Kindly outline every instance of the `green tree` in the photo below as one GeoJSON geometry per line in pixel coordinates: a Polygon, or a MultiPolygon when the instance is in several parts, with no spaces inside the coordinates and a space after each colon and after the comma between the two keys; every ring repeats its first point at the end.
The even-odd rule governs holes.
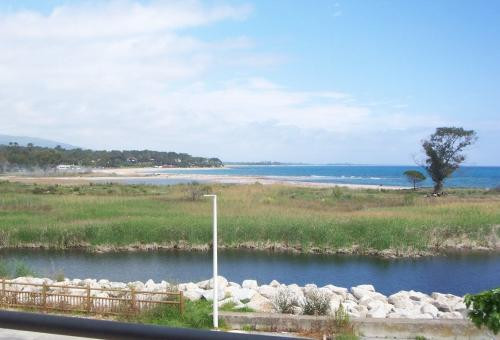
{"type": "Polygon", "coordinates": [[[478,327],[485,326],[495,334],[497,334],[500,330],[500,287],[498,288],[482,292],[478,294],[474,295],[467,294],[465,297],[465,303],[468,308],[472,308],[468,315],[472,322],[478,327]]]}
{"type": "Polygon", "coordinates": [[[403,173],[403,174],[407,179],[409,182],[413,183],[414,190],[416,190],[416,187],[417,183],[424,181],[426,178],[426,176],[420,172],[415,170],[408,170],[403,173]]]}
{"type": "Polygon", "coordinates": [[[477,139],[475,130],[464,130],[463,128],[451,127],[440,127],[432,134],[428,140],[422,141],[422,146],[427,157],[425,161],[425,168],[434,182],[434,193],[438,193],[442,190],[444,181],[447,178],[456,170],[465,159],[465,156],[462,152],[466,147],[474,143],[477,139]]]}

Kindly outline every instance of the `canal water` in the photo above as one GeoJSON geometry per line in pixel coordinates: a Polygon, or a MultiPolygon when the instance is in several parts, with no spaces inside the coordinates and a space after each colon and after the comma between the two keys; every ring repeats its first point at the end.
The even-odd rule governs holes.
{"type": "MultiPolygon", "coordinates": [[[[385,294],[391,294],[398,291],[411,289],[427,293],[442,292],[463,295],[467,293],[475,293],[500,286],[500,253],[465,253],[415,259],[384,259],[376,257],[343,255],[318,255],[275,253],[260,251],[226,250],[219,252],[219,273],[232,281],[239,282],[245,279],[256,279],[260,285],[275,279],[286,284],[295,283],[302,285],[313,282],[319,286],[330,284],[346,287],[362,284],[373,284],[377,290],[385,294]]],[[[62,271],[68,278],[87,278],[106,279],[114,281],[144,281],[151,279],[158,281],[164,280],[177,283],[202,280],[211,277],[211,252],[165,251],[141,252],[116,252],[99,254],[80,251],[25,250],[1,250],[0,259],[8,262],[23,261],[40,276],[53,276],[62,271]]]]}

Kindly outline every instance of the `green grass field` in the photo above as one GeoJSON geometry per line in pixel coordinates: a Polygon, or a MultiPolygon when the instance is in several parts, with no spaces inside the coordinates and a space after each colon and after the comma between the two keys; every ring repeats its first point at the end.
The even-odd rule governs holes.
{"type": "Polygon", "coordinates": [[[439,249],[448,243],[472,243],[479,246],[491,246],[500,235],[500,192],[496,190],[452,190],[448,196],[438,198],[426,197],[424,192],[401,191],[355,190],[340,188],[304,188],[284,186],[240,185],[203,185],[197,184],[169,186],[125,185],[112,184],[92,185],[41,185],[14,183],[2,181],[0,185],[0,247],[17,247],[38,245],[57,248],[106,246],[121,247],[132,245],[160,244],[167,245],[178,244],[199,246],[211,244],[211,201],[199,197],[202,193],[213,192],[219,195],[219,238],[221,246],[236,247],[243,245],[265,248],[274,245],[319,251],[355,248],[360,252],[372,250],[422,251],[439,249]]]}

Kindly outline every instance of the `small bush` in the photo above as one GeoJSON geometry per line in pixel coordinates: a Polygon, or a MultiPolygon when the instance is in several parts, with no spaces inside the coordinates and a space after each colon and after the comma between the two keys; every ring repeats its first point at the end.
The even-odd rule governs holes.
{"type": "Polygon", "coordinates": [[[275,295],[272,301],[273,306],[276,311],[281,313],[288,314],[293,314],[294,310],[294,307],[298,307],[299,303],[297,298],[295,294],[290,290],[285,288],[286,289],[280,289],[275,295]]]}
{"type": "Polygon", "coordinates": [[[492,290],[485,291],[475,295],[467,294],[465,297],[465,303],[468,308],[472,307],[472,309],[468,315],[472,322],[479,328],[484,325],[496,335],[500,330],[500,287],[492,290]]]}
{"type": "Polygon", "coordinates": [[[0,278],[8,278],[10,276],[10,272],[8,266],[4,261],[0,261],[0,278]]]}
{"type": "Polygon", "coordinates": [[[31,277],[35,276],[35,272],[27,265],[24,262],[18,261],[15,264],[15,277],[31,277]]]}
{"type": "Polygon", "coordinates": [[[56,280],[58,282],[63,282],[65,280],[65,276],[63,271],[61,270],[60,270],[55,273],[54,272],[53,279],[56,280]]]}
{"type": "Polygon", "coordinates": [[[339,307],[328,320],[327,326],[327,330],[329,334],[336,335],[335,339],[358,339],[354,333],[353,325],[350,323],[349,315],[341,303],[339,307]]]}
{"type": "Polygon", "coordinates": [[[309,291],[305,296],[305,302],[303,306],[303,313],[306,315],[327,315],[330,309],[330,295],[317,289],[309,291]]]}

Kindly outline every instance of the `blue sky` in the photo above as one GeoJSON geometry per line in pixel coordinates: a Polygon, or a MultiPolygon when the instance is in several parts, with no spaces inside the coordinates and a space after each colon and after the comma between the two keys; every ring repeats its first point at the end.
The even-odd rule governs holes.
{"type": "Polygon", "coordinates": [[[4,90],[0,91],[0,133],[43,137],[92,148],[147,148],[188,152],[196,155],[217,156],[228,161],[248,161],[269,160],[321,163],[340,162],[389,164],[411,164],[420,154],[419,141],[429,135],[437,126],[456,125],[477,130],[480,141],[468,151],[470,165],[499,165],[500,103],[500,2],[414,1],[262,1],[153,2],[7,1],[0,2],[0,66],[0,84],[4,90]]]}

